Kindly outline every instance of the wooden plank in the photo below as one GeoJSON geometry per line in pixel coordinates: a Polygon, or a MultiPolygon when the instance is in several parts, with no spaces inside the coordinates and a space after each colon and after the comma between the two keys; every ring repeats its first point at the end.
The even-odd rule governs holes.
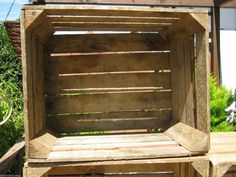
{"type": "MultiPolygon", "coordinates": [[[[205,28],[206,28],[204,32],[200,32],[196,34],[196,50],[195,71],[195,85],[196,103],[197,129],[201,131],[209,134],[210,128],[210,115],[209,94],[209,61],[208,52],[209,50],[208,45],[209,47],[208,40],[208,28],[206,25],[205,28]]],[[[202,16],[199,16],[200,19],[202,19],[202,23],[207,24],[208,18],[207,14],[202,16]]]]}
{"type": "Polygon", "coordinates": [[[186,124],[192,127],[196,128],[195,121],[196,123],[196,118],[194,110],[195,110],[195,106],[194,89],[194,78],[193,80],[194,74],[194,44],[193,37],[189,39],[186,39],[184,42],[184,57],[185,75],[185,95],[186,119],[186,124]]]}
{"type": "Polygon", "coordinates": [[[203,153],[207,151],[208,151],[208,134],[206,134],[200,131],[182,123],[177,123],[177,124],[173,126],[164,132],[166,135],[170,137],[181,145],[187,149],[192,152],[203,153]]]}
{"type": "Polygon", "coordinates": [[[66,151],[76,151],[91,150],[95,150],[93,151],[100,150],[105,150],[124,149],[131,148],[129,149],[136,148],[149,148],[163,146],[161,147],[171,146],[175,147],[180,145],[175,142],[176,141],[164,141],[160,142],[145,142],[145,145],[143,142],[131,143],[124,143],[114,144],[116,143],[110,144],[99,144],[101,143],[90,145],[81,145],[79,141],[78,144],[74,145],[54,145],[52,149],[53,152],[66,151]]]}
{"type": "Polygon", "coordinates": [[[92,131],[100,129],[101,130],[129,128],[133,129],[143,127],[147,128],[149,125],[149,128],[160,127],[164,128],[168,125],[171,118],[171,110],[163,110],[161,111],[124,111],[120,112],[100,113],[96,114],[66,115],[52,115],[48,116],[47,121],[47,125],[57,132],[69,132],[88,131],[92,131]]]}
{"type": "Polygon", "coordinates": [[[167,27],[171,25],[170,23],[134,23],[116,22],[53,22],[54,29],[57,31],[75,30],[76,31],[133,31],[156,32],[166,28],[167,27]]]}
{"type": "Polygon", "coordinates": [[[180,18],[184,16],[187,12],[191,12],[187,10],[177,11],[179,12],[177,12],[170,9],[150,8],[139,8],[119,7],[114,7],[106,6],[108,7],[91,6],[68,6],[65,8],[62,6],[45,6],[47,7],[43,7],[43,8],[48,15],[73,15],[88,16],[92,16],[96,13],[96,16],[121,16],[142,17],[168,17],[166,18],[173,17],[180,18]],[[171,12],[173,13],[168,13],[171,12]]]}
{"type": "Polygon", "coordinates": [[[85,35],[58,35],[54,36],[48,45],[48,48],[51,48],[51,53],[76,53],[107,52],[112,52],[133,51],[156,51],[161,49],[164,50],[168,50],[168,48],[165,41],[161,40],[158,34],[87,34],[85,35]]]}
{"type": "Polygon", "coordinates": [[[48,156],[48,155],[57,139],[53,134],[47,131],[40,133],[40,135],[36,138],[30,141],[30,149],[29,147],[30,153],[30,158],[42,159],[46,159],[48,156]]]}
{"type": "Polygon", "coordinates": [[[68,162],[69,161],[90,161],[107,160],[132,159],[154,158],[163,157],[177,157],[190,155],[191,153],[182,147],[180,146],[174,147],[170,146],[172,147],[168,147],[162,148],[164,147],[157,148],[159,147],[149,148],[134,148],[131,150],[127,149],[127,150],[101,150],[93,151],[95,150],[88,151],[90,150],[80,151],[71,151],[55,152],[51,152],[49,155],[48,160],[68,162]]]}
{"type": "MultiPolygon", "coordinates": [[[[182,19],[170,26],[166,29],[164,29],[161,31],[160,32],[161,36],[165,37],[163,38],[168,38],[168,39],[173,41],[174,40],[178,41],[179,40],[183,40],[181,39],[187,38],[193,35],[194,33],[203,31],[205,30],[204,26],[200,23],[194,18],[194,14],[186,14],[182,19]],[[184,29],[183,27],[184,25],[184,29]]],[[[207,17],[207,11],[204,11],[204,12],[207,17]]]]}
{"type": "Polygon", "coordinates": [[[104,144],[110,144],[117,143],[115,144],[124,143],[129,143],[144,142],[142,143],[153,141],[151,142],[169,141],[173,140],[166,135],[162,133],[150,133],[148,134],[131,134],[111,135],[105,135],[81,136],[68,136],[59,138],[55,143],[55,145],[75,145],[79,143],[80,144],[99,144],[97,143],[104,144]]]}
{"type": "MultiPolygon", "coordinates": [[[[17,155],[18,157],[20,153],[24,151],[25,141],[20,141],[22,142],[17,143],[12,147],[11,147],[9,151],[0,158],[0,174],[5,174],[6,171],[10,169],[9,168],[17,161],[17,155]]],[[[24,156],[20,157],[18,158],[24,158],[22,157],[24,156]]]]}
{"type": "Polygon", "coordinates": [[[61,119],[62,118],[55,119],[51,119],[51,118],[47,120],[47,125],[54,130],[61,133],[68,132],[88,131],[111,130],[116,130],[137,129],[147,129],[160,128],[164,128],[168,125],[171,118],[169,117],[164,117],[158,118],[154,117],[148,118],[149,117],[142,118],[138,117],[140,118],[131,118],[111,119],[107,119],[103,120],[97,119],[83,120],[83,121],[76,119],[67,119],[69,118],[61,119]]]}
{"type": "Polygon", "coordinates": [[[114,0],[92,0],[94,1],[87,0],[83,1],[85,0],[33,0],[34,2],[38,2],[44,4],[44,3],[49,4],[58,4],[56,3],[65,4],[94,4],[98,5],[100,4],[121,5],[137,5],[162,6],[201,6],[206,7],[215,5],[213,4],[215,3],[211,0],[200,1],[194,0],[190,1],[186,0],[182,0],[178,1],[172,0],[161,1],[151,0],[122,0],[118,1],[114,0]]]}
{"type": "Polygon", "coordinates": [[[166,70],[170,69],[170,64],[169,53],[153,53],[134,53],[112,54],[107,54],[85,55],[79,55],[57,56],[53,56],[48,59],[45,68],[45,72],[49,75],[56,74],[81,73],[103,72],[122,71],[137,71],[152,70],[156,71],[161,70],[166,70]]]}
{"type": "Polygon", "coordinates": [[[83,75],[64,75],[53,78],[56,75],[52,75],[47,78],[45,85],[45,93],[48,95],[55,95],[61,93],[79,93],[100,92],[104,92],[124,90],[151,90],[170,89],[170,73],[154,73],[152,72],[144,73],[127,73],[115,74],[117,73],[110,74],[106,73],[102,73],[83,75]]]}
{"type": "Polygon", "coordinates": [[[212,29],[212,42],[211,65],[211,73],[213,73],[216,79],[217,84],[219,87],[220,83],[220,48],[220,8],[218,7],[213,7],[212,10],[212,25],[211,23],[212,29]]]}
{"type": "Polygon", "coordinates": [[[86,95],[74,96],[69,96],[47,97],[46,100],[46,106],[48,113],[67,113],[97,112],[110,111],[133,110],[143,110],[154,109],[169,108],[171,103],[171,92],[136,92],[126,93],[96,94],[92,95],[90,94],[86,95]]]}
{"type": "Polygon", "coordinates": [[[65,15],[48,15],[47,17],[53,22],[121,22],[146,23],[171,23],[176,22],[179,18],[174,17],[170,18],[164,17],[141,17],[123,16],[95,16],[97,15],[89,16],[79,16],[73,15],[75,16],[65,15]]]}
{"type": "Polygon", "coordinates": [[[121,165],[115,165],[93,166],[69,166],[65,167],[61,166],[62,167],[56,167],[52,168],[49,172],[50,175],[63,174],[78,174],[95,173],[99,174],[108,173],[120,173],[137,172],[141,172],[139,173],[146,172],[174,172],[175,174],[175,166],[178,164],[165,163],[167,164],[148,164],[150,165],[143,164],[139,164],[133,165],[135,164],[129,165],[131,164],[121,165]]]}
{"type": "MultiPolygon", "coordinates": [[[[87,177],[95,175],[97,177],[119,177],[117,176],[122,177],[128,177],[132,176],[137,175],[140,177],[153,177],[151,176],[160,177],[173,177],[173,176],[172,172],[166,172],[166,175],[163,171],[163,173],[153,172],[152,174],[148,173],[147,174],[145,173],[131,173],[125,174],[127,173],[121,174],[120,173],[114,174],[103,174],[105,175],[97,174],[87,174],[89,175],[82,174],[84,175],[77,174],[73,174],[79,177],[87,177]]],[[[62,175],[50,175],[50,177],[59,177],[62,175]]],[[[63,176],[67,177],[65,176],[71,177],[71,175],[63,175],[63,176]]]]}

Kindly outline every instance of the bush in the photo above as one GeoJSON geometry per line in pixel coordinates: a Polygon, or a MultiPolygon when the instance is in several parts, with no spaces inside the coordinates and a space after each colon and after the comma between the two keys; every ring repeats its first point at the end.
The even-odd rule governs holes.
{"type": "Polygon", "coordinates": [[[223,132],[234,131],[236,130],[236,126],[232,124],[229,123],[226,119],[229,114],[226,112],[225,111],[226,108],[231,105],[234,99],[234,97],[231,91],[226,89],[226,87],[222,85],[219,87],[216,86],[216,82],[214,77],[211,74],[210,79],[210,104],[211,124],[211,131],[216,132],[223,132]]]}
{"type": "MultiPolygon", "coordinates": [[[[11,118],[3,125],[0,126],[0,157],[13,145],[22,137],[24,128],[23,127],[23,106],[22,85],[21,62],[17,57],[8,38],[3,22],[0,21],[0,95],[12,102],[13,106],[13,110],[11,118]]],[[[4,102],[0,102],[0,121],[2,121],[8,111],[9,107],[4,104],[4,102]]]]}

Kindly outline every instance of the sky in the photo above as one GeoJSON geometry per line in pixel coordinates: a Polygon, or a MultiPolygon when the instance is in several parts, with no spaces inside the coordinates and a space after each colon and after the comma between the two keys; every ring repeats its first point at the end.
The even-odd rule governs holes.
{"type": "MultiPolygon", "coordinates": [[[[27,0],[15,0],[15,2],[9,15],[7,20],[15,20],[19,18],[20,16],[20,11],[22,4],[28,4],[29,1],[27,0]]],[[[13,1],[14,0],[0,0],[0,20],[3,21],[4,21],[6,17],[11,5],[13,1]]]]}

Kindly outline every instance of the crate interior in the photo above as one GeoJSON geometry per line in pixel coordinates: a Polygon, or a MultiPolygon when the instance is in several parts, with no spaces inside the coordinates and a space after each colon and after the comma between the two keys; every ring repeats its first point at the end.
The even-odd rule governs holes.
{"type": "Polygon", "coordinates": [[[29,99],[26,104],[28,108],[27,117],[28,138],[32,141],[43,130],[49,129],[57,133],[57,137],[64,135],[78,134],[80,132],[91,132],[98,131],[102,134],[116,131],[133,130],[149,130],[153,132],[166,132],[164,136],[168,136],[174,141],[184,146],[186,139],[191,139],[196,132],[205,141],[201,151],[206,151],[208,145],[206,138],[209,129],[208,125],[207,86],[207,66],[206,49],[207,30],[201,22],[205,20],[206,14],[198,11],[182,11],[141,8],[130,8],[60,7],[52,7],[48,6],[37,10],[25,7],[25,21],[26,59],[26,71],[25,78],[28,89],[25,94],[29,99]],[[33,22],[27,22],[27,15],[35,17],[33,22]]]}

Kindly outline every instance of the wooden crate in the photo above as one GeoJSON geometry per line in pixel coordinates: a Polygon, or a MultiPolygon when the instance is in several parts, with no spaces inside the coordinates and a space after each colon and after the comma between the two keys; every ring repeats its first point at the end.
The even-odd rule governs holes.
{"type": "Polygon", "coordinates": [[[208,43],[208,18],[207,11],[146,8],[137,7],[81,6],[24,6],[22,10],[21,27],[22,34],[23,82],[24,90],[26,151],[27,159],[58,163],[65,162],[69,163],[76,162],[118,160],[149,159],[164,157],[179,157],[205,154],[209,148],[209,126],[208,43]],[[88,131],[113,131],[113,134],[101,136],[68,136],[88,131]],[[114,131],[120,132],[126,129],[126,134],[114,135],[114,131]],[[154,129],[163,133],[152,133],[154,129]],[[128,134],[127,131],[133,130],[133,134],[128,134]],[[147,129],[152,131],[146,132],[139,132],[147,129]]]}
{"type": "Polygon", "coordinates": [[[160,177],[209,177],[209,162],[207,156],[198,156],[196,157],[185,157],[173,158],[155,159],[141,160],[119,161],[112,161],[94,162],[76,163],[72,164],[64,163],[57,164],[53,162],[48,162],[46,163],[37,161],[37,163],[30,161],[25,166],[24,172],[24,176],[29,177],[39,176],[48,177],[46,176],[55,177],[64,176],[68,177],[75,176],[81,176],[86,177],[91,176],[106,177],[110,176],[115,177],[130,177],[134,176],[147,177],[153,177],[151,176],[160,177]]]}

